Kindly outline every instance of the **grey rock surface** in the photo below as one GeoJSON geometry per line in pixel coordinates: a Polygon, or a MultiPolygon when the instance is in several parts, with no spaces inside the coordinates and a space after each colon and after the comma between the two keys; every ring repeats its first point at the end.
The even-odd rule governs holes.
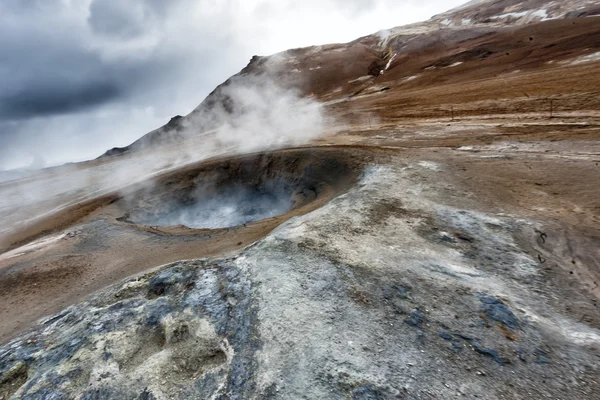
{"type": "Polygon", "coordinates": [[[179,262],[134,278],[96,294],[92,299],[41,322],[39,327],[0,348],[0,399],[192,399],[203,398],[226,399],[267,398],[287,399],[500,398],[594,398],[598,392],[600,332],[554,309],[550,300],[556,288],[547,287],[540,264],[515,239],[533,234],[536,223],[507,215],[478,212],[467,202],[467,193],[446,193],[446,188],[428,183],[433,175],[444,173],[444,165],[431,162],[414,162],[397,158],[369,167],[355,187],[315,212],[290,220],[242,252],[226,258],[179,262]]]}

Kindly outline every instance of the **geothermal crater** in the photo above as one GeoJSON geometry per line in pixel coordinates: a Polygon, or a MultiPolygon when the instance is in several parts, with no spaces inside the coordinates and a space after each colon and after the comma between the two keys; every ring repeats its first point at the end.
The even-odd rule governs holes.
{"type": "Polygon", "coordinates": [[[270,185],[266,187],[250,187],[238,185],[234,185],[218,189],[210,188],[202,190],[185,201],[175,199],[171,202],[162,203],[152,210],[142,210],[131,216],[131,220],[138,224],[153,226],[175,226],[179,225],[199,229],[205,228],[212,229],[232,227],[275,216],[287,212],[293,205],[290,193],[283,188],[276,185],[270,185]]]}
{"type": "Polygon", "coordinates": [[[35,320],[83,300],[88,294],[127,277],[157,266],[184,259],[193,259],[220,255],[250,245],[290,218],[315,210],[351,187],[362,171],[362,166],[372,158],[371,153],[357,148],[314,149],[283,150],[192,164],[164,174],[129,188],[83,204],[78,204],[38,223],[15,237],[21,243],[11,243],[12,252],[0,259],[0,286],[8,289],[0,294],[0,343],[30,327],[35,320]]]}
{"type": "Polygon", "coordinates": [[[250,224],[259,221],[283,216],[289,213],[296,215],[315,209],[349,186],[357,174],[357,167],[339,153],[307,150],[288,151],[262,154],[191,166],[182,171],[171,173],[137,186],[126,193],[117,204],[122,215],[117,220],[142,227],[171,228],[171,234],[175,230],[228,228],[250,224]]]}

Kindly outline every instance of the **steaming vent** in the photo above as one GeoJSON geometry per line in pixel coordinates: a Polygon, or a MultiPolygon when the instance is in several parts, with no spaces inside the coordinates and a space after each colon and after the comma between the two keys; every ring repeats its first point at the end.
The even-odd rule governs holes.
{"type": "Polygon", "coordinates": [[[116,206],[122,211],[118,221],[142,227],[159,228],[162,233],[186,234],[186,230],[230,228],[277,219],[282,221],[294,215],[303,214],[324,204],[350,185],[358,175],[358,162],[349,157],[345,152],[321,150],[286,150],[278,152],[235,158],[190,166],[133,188],[119,200],[116,206]]]}
{"type": "Polygon", "coordinates": [[[265,185],[249,186],[236,184],[223,187],[215,186],[200,187],[184,199],[167,202],[152,210],[141,210],[131,215],[130,220],[137,224],[152,226],[184,226],[195,229],[213,229],[233,227],[251,222],[273,217],[285,213],[309,198],[315,199],[315,191],[307,188],[299,192],[294,192],[294,187],[287,182],[281,181],[265,185]]]}

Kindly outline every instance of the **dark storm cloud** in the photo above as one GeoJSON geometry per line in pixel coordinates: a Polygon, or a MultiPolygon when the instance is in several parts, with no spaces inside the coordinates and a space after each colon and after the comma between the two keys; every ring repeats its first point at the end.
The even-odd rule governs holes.
{"type": "Polygon", "coordinates": [[[145,60],[114,61],[110,62],[103,60],[101,55],[84,48],[77,43],[34,40],[25,43],[12,40],[9,35],[0,35],[0,47],[2,51],[0,58],[0,119],[18,119],[74,112],[114,101],[126,100],[138,94],[150,92],[155,87],[147,84],[153,80],[158,80],[160,76],[168,76],[169,60],[157,58],[149,62],[145,60]]]}
{"type": "Polygon", "coordinates": [[[121,91],[110,67],[103,64],[98,56],[84,49],[78,44],[70,41],[59,33],[48,36],[40,26],[32,27],[20,26],[19,29],[8,29],[0,27],[0,118],[5,119],[29,118],[39,115],[60,114],[103,103],[120,95],[121,91]]]}
{"type": "Polygon", "coordinates": [[[57,0],[40,1],[36,0],[17,1],[9,0],[0,6],[0,119],[19,119],[76,112],[111,102],[125,100],[150,94],[160,86],[160,79],[167,82],[180,68],[185,55],[162,53],[153,50],[150,55],[139,55],[134,52],[118,57],[107,56],[101,47],[110,48],[112,42],[101,42],[102,46],[94,46],[95,37],[103,35],[119,36],[119,40],[131,39],[136,36],[144,36],[146,32],[153,29],[167,13],[165,3],[153,1],[127,2],[108,0],[94,0],[89,7],[88,26],[74,23],[68,15],[60,12],[64,6],[57,0]]]}
{"type": "MultiPolygon", "coordinates": [[[[11,120],[77,112],[112,102],[127,101],[136,98],[146,100],[153,97],[152,106],[158,106],[165,90],[181,91],[187,89],[183,77],[196,79],[196,86],[209,91],[216,82],[208,73],[217,70],[217,65],[228,65],[228,59],[243,60],[234,44],[230,36],[244,34],[236,31],[240,22],[252,27],[252,21],[240,21],[235,19],[236,8],[242,5],[229,1],[201,0],[80,0],[73,2],[58,0],[3,0],[0,5],[0,119],[11,120]],[[181,39],[163,43],[162,29],[167,21],[180,18],[188,11],[198,13],[198,23],[189,33],[190,25],[182,28],[181,39]],[[153,40],[157,42],[140,50],[135,43],[153,40]],[[109,54],[112,48],[125,49],[116,56],[109,54]],[[130,51],[124,46],[130,43],[133,47],[130,51]]],[[[322,0],[313,4],[260,1],[253,2],[261,6],[256,10],[265,10],[277,4],[281,13],[269,16],[274,20],[280,19],[288,6],[306,11],[319,4],[355,17],[374,9],[389,0],[322,0]]],[[[242,64],[230,69],[232,72],[244,66],[242,64]]],[[[257,22],[262,22],[262,15],[256,15],[257,22]]],[[[203,97],[194,100],[199,103],[203,97]]]]}
{"type": "Polygon", "coordinates": [[[115,82],[86,82],[79,84],[68,82],[52,81],[54,82],[43,82],[36,86],[22,88],[13,95],[3,96],[0,100],[0,118],[18,119],[77,111],[96,105],[104,103],[118,97],[122,92],[115,82]]]}
{"type": "Polygon", "coordinates": [[[172,9],[193,4],[196,0],[134,0],[126,2],[109,0],[0,0],[0,170],[29,164],[42,154],[49,164],[96,157],[110,147],[126,145],[151,130],[165,123],[174,115],[191,111],[215,85],[242,67],[245,56],[237,54],[238,62],[232,62],[230,54],[221,49],[235,50],[226,34],[215,29],[219,21],[204,22],[202,30],[190,23],[183,30],[178,23],[165,28],[166,19],[181,21],[181,10],[178,16],[171,16],[172,9]]]}
{"type": "Polygon", "coordinates": [[[116,73],[112,67],[104,64],[97,55],[67,41],[57,42],[24,31],[18,32],[3,32],[0,27],[0,65],[0,119],[19,119],[52,114],[68,113],[107,102],[124,94],[116,73]]]}

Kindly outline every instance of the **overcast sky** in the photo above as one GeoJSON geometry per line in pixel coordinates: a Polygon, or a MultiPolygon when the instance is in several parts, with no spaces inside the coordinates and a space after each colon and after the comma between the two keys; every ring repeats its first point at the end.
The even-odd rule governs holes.
{"type": "Polygon", "coordinates": [[[382,29],[423,20],[465,2],[456,0],[143,0],[0,0],[0,170],[33,164],[48,165],[94,158],[110,148],[127,145],[147,132],[164,124],[174,115],[185,115],[195,108],[214,87],[242,69],[253,55],[267,55],[290,48],[337,42],[346,42],[382,29]]]}

